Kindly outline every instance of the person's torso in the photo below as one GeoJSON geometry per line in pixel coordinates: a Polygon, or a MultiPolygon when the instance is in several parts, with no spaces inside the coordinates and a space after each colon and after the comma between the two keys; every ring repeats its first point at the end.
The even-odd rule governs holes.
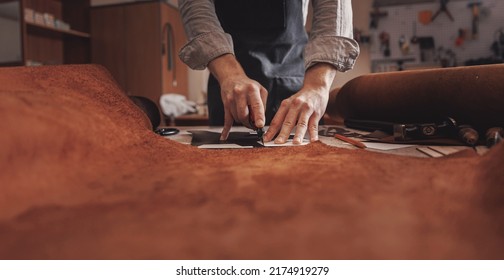
{"type": "Polygon", "coordinates": [[[268,77],[287,76],[300,76],[304,74],[302,53],[307,41],[307,37],[304,25],[303,8],[303,0],[214,0],[217,15],[224,30],[232,36],[236,56],[247,72],[255,71],[260,73],[250,73],[254,76],[263,73],[268,77]]]}
{"type": "MultiPolygon", "coordinates": [[[[266,107],[266,123],[269,124],[276,113],[282,101],[297,92],[302,86],[304,75],[304,68],[303,51],[308,39],[304,25],[303,0],[214,0],[217,15],[225,32],[229,33],[233,39],[235,55],[249,78],[255,80],[265,87],[268,92],[266,107]]],[[[224,111],[220,94],[220,88],[215,78],[209,77],[208,100],[210,120],[211,125],[223,125],[224,111]]]]}

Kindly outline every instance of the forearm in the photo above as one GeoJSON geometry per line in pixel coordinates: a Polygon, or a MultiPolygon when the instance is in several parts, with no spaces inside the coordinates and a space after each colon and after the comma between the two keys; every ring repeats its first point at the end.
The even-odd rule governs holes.
{"type": "Polygon", "coordinates": [[[337,70],[332,64],[324,63],[318,63],[307,69],[304,79],[303,90],[315,90],[324,92],[328,93],[330,89],[336,74],[337,70]]]}
{"type": "Polygon", "coordinates": [[[242,67],[236,59],[234,55],[230,54],[225,54],[216,58],[209,62],[208,68],[212,74],[217,80],[221,85],[225,78],[232,77],[238,75],[246,75],[242,67]]]}

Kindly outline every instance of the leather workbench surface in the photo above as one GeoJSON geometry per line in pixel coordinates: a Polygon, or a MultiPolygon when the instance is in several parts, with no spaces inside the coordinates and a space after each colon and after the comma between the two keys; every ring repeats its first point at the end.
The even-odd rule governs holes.
{"type": "MultiPolygon", "coordinates": [[[[365,139],[352,136],[357,140],[363,143],[367,146],[367,151],[398,155],[409,157],[420,157],[422,158],[447,156],[460,151],[472,149],[476,151],[479,155],[483,155],[487,153],[489,149],[483,145],[479,145],[475,147],[463,146],[464,145],[456,146],[422,145],[407,143],[394,143],[396,144],[368,141],[365,139]],[[434,157],[420,151],[421,148],[426,148],[431,151],[434,151],[434,157]]],[[[347,142],[338,139],[334,137],[335,130],[338,129],[347,133],[355,133],[363,135],[369,134],[371,132],[357,130],[353,129],[349,129],[340,124],[335,125],[319,125],[319,140],[324,144],[334,147],[349,149],[359,149],[359,148],[347,142]]],[[[178,133],[165,137],[168,139],[185,144],[192,144],[197,147],[200,143],[193,143],[193,132],[204,133],[211,133],[219,135],[222,131],[223,127],[199,126],[178,126],[169,128],[179,129],[178,133]]],[[[233,126],[232,133],[250,133],[255,136],[255,132],[243,126],[233,126]]],[[[266,148],[273,146],[277,147],[282,145],[267,145],[275,142],[265,143],[266,148]]],[[[293,146],[291,139],[283,146],[293,146]]],[[[303,144],[308,144],[308,135],[306,135],[303,144]]],[[[211,147],[214,148],[225,145],[219,144],[211,147]]],[[[294,131],[291,135],[293,137],[294,131]]]]}
{"type": "Polygon", "coordinates": [[[469,150],[440,159],[407,157],[331,147],[319,142],[292,148],[225,150],[204,150],[172,141],[152,133],[147,119],[119,89],[106,71],[96,66],[59,66],[53,67],[0,69],[0,156],[0,259],[497,259],[504,257],[504,143],[496,146],[482,157],[469,150]]]}

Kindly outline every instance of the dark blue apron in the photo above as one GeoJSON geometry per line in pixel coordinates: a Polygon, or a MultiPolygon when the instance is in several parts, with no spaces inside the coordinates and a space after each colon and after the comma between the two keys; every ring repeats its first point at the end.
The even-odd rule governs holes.
{"type": "MultiPolygon", "coordinates": [[[[232,36],[234,44],[235,56],[244,69],[248,77],[258,82],[267,89],[268,93],[266,112],[266,124],[269,124],[277,111],[282,101],[300,90],[304,77],[304,70],[303,51],[307,41],[307,35],[303,23],[302,0],[215,0],[216,13],[224,30],[232,36]]],[[[210,125],[220,126],[224,125],[224,110],[220,92],[220,87],[216,79],[210,74],[208,85],[208,100],[210,125]]]]}

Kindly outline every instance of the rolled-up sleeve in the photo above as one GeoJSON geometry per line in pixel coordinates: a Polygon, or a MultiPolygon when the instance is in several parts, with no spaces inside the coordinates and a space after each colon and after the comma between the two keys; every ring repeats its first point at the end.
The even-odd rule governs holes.
{"type": "Polygon", "coordinates": [[[219,56],[229,53],[234,54],[232,37],[229,34],[224,32],[217,17],[214,4],[212,0],[179,0],[179,7],[186,34],[188,38],[188,43],[183,46],[179,53],[180,59],[191,68],[197,70],[205,69],[210,61],[219,56]]]}
{"type": "Polygon", "coordinates": [[[305,68],[309,68],[315,64],[321,62],[328,63],[334,65],[338,71],[344,72],[353,68],[360,51],[358,43],[353,38],[353,22],[351,0],[312,0],[313,14],[313,22],[309,40],[304,52],[305,68]]]}

